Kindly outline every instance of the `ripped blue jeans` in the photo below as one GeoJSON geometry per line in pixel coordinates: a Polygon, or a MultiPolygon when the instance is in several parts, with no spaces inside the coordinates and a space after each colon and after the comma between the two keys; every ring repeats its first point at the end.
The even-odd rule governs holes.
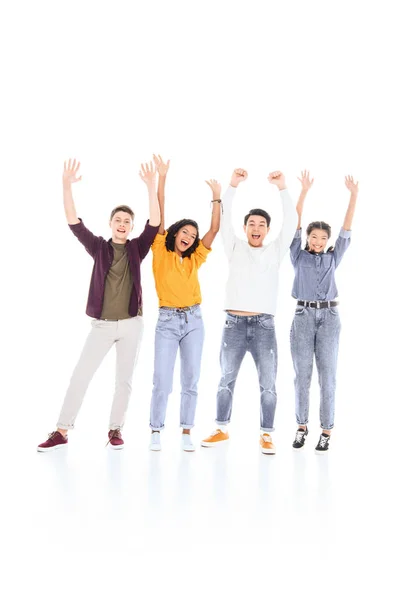
{"type": "Polygon", "coordinates": [[[247,351],[251,353],[257,369],[260,388],[260,427],[262,431],[269,432],[274,431],[274,421],[277,398],[275,385],[277,368],[277,347],[274,320],[274,316],[267,314],[262,314],[255,316],[241,316],[233,315],[228,312],[226,314],[220,354],[220,361],[222,374],[217,393],[217,415],[216,424],[221,425],[227,425],[231,418],[233,395],[236,381],[241,364],[247,351]]]}

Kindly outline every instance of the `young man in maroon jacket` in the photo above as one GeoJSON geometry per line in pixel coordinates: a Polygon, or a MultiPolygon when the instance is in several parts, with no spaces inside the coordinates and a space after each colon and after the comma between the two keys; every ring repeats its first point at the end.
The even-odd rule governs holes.
{"type": "Polygon", "coordinates": [[[111,448],[122,449],[124,444],[121,434],[132,388],[131,381],[140,346],[143,331],[142,312],[142,296],[140,272],[140,264],[148,252],[159,228],[160,216],[156,190],[156,171],[152,163],[143,165],[139,174],[148,188],[150,217],[139,237],[127,240],[133,228],[134,213],[128,206],[120,205],[111,212],[110,223],[112,237],[108,241],[91,233],[77,216],[72,194],[72,185],[82,179],[78,174],[80,162],[70,160],[64,164],[63,183],[64,208],[69,227],[94,260],[86,313],[93,318],[91,329],[79,360],[72,375],[57,425],[57,429],[36,449],[41,452],[50,451],[66,445],[68,441],[68,430],[73,429],[76,418],[91,379],[110,348],[115,344],[117,357],[115,393],[111,411],[108,437],[111,448]]]}

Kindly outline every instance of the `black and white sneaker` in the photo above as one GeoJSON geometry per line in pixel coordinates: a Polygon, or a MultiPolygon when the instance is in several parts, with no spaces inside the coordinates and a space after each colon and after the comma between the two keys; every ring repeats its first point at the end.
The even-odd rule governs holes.
{"type": "Polygon", "coordinates": [[[304,446],[306,439],[307,434],[308,436],[308,428],[305,429],[299,428],[296,433],[296,436],[294,441],[292,445],[294,450],[301,450],[304,446]]]}
{"type": "Polygon", "coordinates": [[[323,433],[320,436],[319,441],[314,451],[318,454],[326,454],[329,449],[330,435],[323,433]]]}

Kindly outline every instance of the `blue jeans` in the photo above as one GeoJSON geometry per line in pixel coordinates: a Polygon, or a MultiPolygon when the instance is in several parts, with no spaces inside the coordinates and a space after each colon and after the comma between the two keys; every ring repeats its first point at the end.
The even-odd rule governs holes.
{"type": "Polygon", "coordinates": [[[307,425],[309,415],[309,392],[312,376],[314,354],[319,377],[320,393],[320,420],[321,428],[328,430],[334,428],[335,395],[337,362],[340,330],[341,326],[339,314],[337,307],[323,308],[318,309],[298,306],[295,313],[290,333],[292,358],[295,371],[295,400],[296,420],[299,425],[307,425]]]}
{"type": "Polygon", "coordinates": [[[221,370],[222,374],[217,393],[217,415],[216,424],[225,425],[229,423],[231,418],[233,395],[236,381],[242,361],[247,351],[251,353],[257,369],[260,388],[260,418],[261,430],[268,432],[274,430],[274,421],[277,398],[275,386],[277,367],[277,348],[275,332],[274,319],[273,315],[263,314],[255,316],[241,316],[233,315],[228,312],[226,314],[221,346],[220,357],[221,370]]]}
{"type": "Polygon", "coordinates": [[[204,337],[204,329],[200,305],[195,305],[184,311],[172,308],[160,308],[155,337],[155,352],[153,386],[150,415],[150,427],[155,431],[161,431],[164,427],[168,398],[172,390],[174,369],[178,347],[180,350],[181,372],[181,394],[180,427],[190,429],[194,426],[194,422],[197,400],[197,386],[200,374],[201,359],[204,337]]]}

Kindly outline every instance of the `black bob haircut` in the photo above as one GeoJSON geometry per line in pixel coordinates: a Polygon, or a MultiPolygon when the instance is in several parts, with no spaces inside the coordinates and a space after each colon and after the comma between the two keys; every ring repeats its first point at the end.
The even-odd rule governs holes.
{"type": "Polygon", "coordinates": [[[183,219],[178,221],[169,227],[165,243],[167,250],[173,252],[175,247],[175,237],[179,230],[188,225],[190,225],[196,229],[196,237],[193,244],[186,251],[182,253],[182,257],[189,257],[197,249],[200,240],[199,235],[199,229],[198,224],[194,220],[188,219],[183,219]]]}
{"type": "Polygon", "coordinates": [[[244,225],[247,225],[248,219],[252,216],[259,216],[264,217],[267,223],[267,227],[269,227],[270,226],[271,218],[269,214],[265,211],[262,209],[260,209],[256,208],[258,209],[253,209],[249,211],[249,212],[244,218],[244,225]]]}

